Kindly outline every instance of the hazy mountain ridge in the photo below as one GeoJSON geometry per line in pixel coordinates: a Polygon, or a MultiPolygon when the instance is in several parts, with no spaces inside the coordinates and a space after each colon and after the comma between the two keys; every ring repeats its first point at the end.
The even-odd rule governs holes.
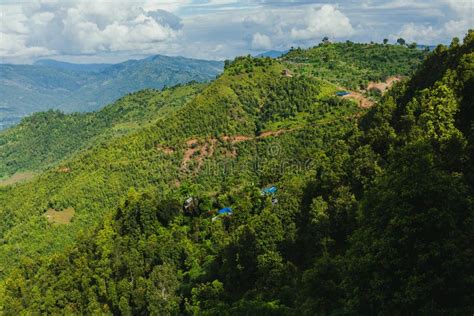
{"type": "Polygon", "coordinates": [[[140,60],[132,60],[112,65],[82,65],[52,61],[41,61],[34,65],[20,65],[0,64],[0,91],[3,97],[0,101],[0,129],[17,122],[24,116],[34,112],[56,109],[68,112],[92,111],[114,101],[125,94],[147,88],[160,89],[164,87],[192,81],[209,81],[222,71],[223,62],[217,61],[210,61],[191,59],[180,57],[169,57],[160,55],[140,60]]]}
{"type": "Polygon", "coordinates": [[[33,65],[37,65],[60,69],[65,70],[77,71],[86,72],[99,72],[110,66],[115,64],[98,63],[86,64],[79,64],[67,62],[59,61],[52,59],[41,59],[36,61],[33,65]]]}

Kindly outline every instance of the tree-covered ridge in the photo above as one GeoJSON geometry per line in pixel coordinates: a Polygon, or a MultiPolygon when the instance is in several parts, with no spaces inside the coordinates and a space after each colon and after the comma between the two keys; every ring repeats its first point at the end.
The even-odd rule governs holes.
{"type": "Polygon", "coordinates": [[[173,111],[201,91],[204,85],[194,83],[163,90],[162,92],[154,90],[145,90],[125,96],[114,103],[97,112],[67,114],[57,111],[40,112],[26,118],[18,125],[0,133],[0,178],[9,176],[18,171],[29,170],[40,170],[57,163],[83,147],[91,146],[99,142],[127,134],[152,122],[169,111],[173,111]]]}
{"type": "Polygon", "coordinates": [[[285,55],[280,58],[288,63],[290,68],[297,72],[310,74],[327,80],[344,87],[355,90],[366,87],[368,82],[379,81],[384,81],[391,76],[407,76],[412,75],[415,70],[421,63],[426,55],[426,52],[415,48],[410,48],[405,46],[373,43],[369,44],[348,42],[344,43],[322,43],[312,48],[306,49],[297,48],[291,50],[285,55]]]}
{"type": "Polygon", "coordinates": [[[241,58],[226,67],[226,72],[189,103],[148,127],[112,143],[94,147],[69,161],[70,174],[45,173],[33,182],[0,191],[0,205],[6,205],[0,230],[3,276],[3,313],[150,314],[239,314],[315,315],[366,314],[470,314],[474,311],[473,282],[474,206],[472,109],[474,34],[471,30],[462,44],[454,42],[451,47],[435,50],[410,81],[398,85],[366,114],[349,101],[329,96],[325,92],[335,88],[321,81],[297,76],[290,78],[280,74],[285,66],[276,61],[241,58]],[[68,227],[50,227],[40,215],[48,205],[57,209],[74,207],[78,216],[68,227]],[[213,219],[218,209],[231,206],[234,214],[213,219]],[[184,210],[183,201],[192,196],[199,202],[184,210]],[[182,160],[192,148],[193,160],[183,168],[182,160]],[[273,185],[279,189],[272,197],[261,190],[273,185]],[[422,73],[432,76],[429,84],[417,83],[422,73]],[[428,69],[426,65],[435,60],[439,68],[428,69]],[[265,133],[281,124],[289,127],[265,133]],[[107,215],[101,221],[95,212],[107,215]]]}

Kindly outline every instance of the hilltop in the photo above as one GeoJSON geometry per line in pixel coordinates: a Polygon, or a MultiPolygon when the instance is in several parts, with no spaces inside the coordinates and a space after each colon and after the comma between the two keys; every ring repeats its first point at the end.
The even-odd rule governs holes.
{"type": "Polygon", "coordinates": [[[423,60],[426,55],[425,51],[415,48],[409,48],[405,46],[385,44],[371,44],[346,42],[344,43],[323,43],[308,49],[302,49],[298,48],[290,50],[287,54],[281,57],[285,61],[289,63],[292,70],[301,73],[307,73],[315,76],[320,77],[346,88],[353,89],[365,89],[369,82],[384,81],[389,77],[394,76],[407,76],[412,75],[418,66],[423,60]]]}
{"type": "MultiPolygon", "coordinates": [[[[0,146],[5,143],[0,154],[0,178],[10,176],[16,172],[35,172],[60,161],[83,146],[92,142],[97,136],[105,133],[105,129],[111,129],[113,125],[132,126],[142,126],[142,120],[146,117],[150,120],[156,118],[154,105],[133,107],[129,104],[156,102],[153,94],[140,93],[134,96],[125,97],[116,104],[96,113],[67,115],[57,112],[39,113],[23,120],[21,124],[0,134],[0,146]],[[118,111],[113,109],[125,107],[125,110],[118,111]],[[132,109],[136,115],[127,114],[132,109]]],[[[366,82],[366,92],[355,88],[350,95],[344,97],[355,101],[363,107],[370,107],[377,98],[368,93],[370,87],[389,87],[384,83],[369,83],[370,80],[387,79],[390,86],[394,81],[392,75],[403,77],[411,74],[414,66],[420,62],[423,52],[407,48],[390,45],[373,45],[339,43],[328,45],[321,45],[305,50],[293,50],[279,60],[281,67],[289,68],[293,74],[317,78],[325,82],[325,87],[331,87],[326,93],[334,93],[335,89],[349,89],[353,85],[341,86],[342,82],[333,78],[342,76],[366,82]],[[330,68],[330,62],[325,71],[321,64],[329,53],[340,62],[340,64],[357,70],[352,77],[346,72],[341,73],[341,68],[330,68]],[[321,73],[308,71],[312,67],[317,67],[321,73]],[[366,62],[368,60],[381,60],[379,64],[366,62]],[[303,56],[312,56],[310,60],[303,56]],[[373,75],[376,69],[378,76],[373,75]],[[333,76],[323,75],[327,73],[333,76]]],[[[100,94],[102,98],[108,98],[108,91],[115,89],[119,82],[131,82],[126,84],[128,90],[135,90],[147,85],[150,75],[144,75],[158,65],[181,62],[188,65],[172,69],[180,77],[180,71],[200,70],[188,61],[190,60],[160,56],[153,56],[144,60],[134,61],[106,67],[101,73],[114,78],[110,88],[88,84],[76,91],[85,100],[96,94],[100,94]]],[[[175,98],[172,92],[165,100],[159,101],[162,106],[175,98]]],[[[70,68],[70,64],[52,63],[59,68],[70,68]]],[[[283,127],[290,124],[281,122],[273,125],[283,127]]],[[[52,64],[43,60],[42,64],[52,64]]],[[[155,82],[162,82],[157,78],[155,82]]],[[[177,82],[182,80],[175,78],[177,82]]],[[[181,88],[179,93],[183,93],[181,88]]]]}
{"type": "MultiPolygon", "coordinates": [[[[335,87],[312,77],[290,78],[280,75],[285,65],[270,59],[239,58],[223,74],[186,103],[181,103],[163,115],[155,115],[156,119],[147,124],[138,124],[139,128],[122,136],[110,138],[107,131],[99,143],[76,153],[56,166],[52,166],[28,183],[1,189],[0,200],[3,207],[2,216],[11,218],[12,222],[3,224],[3,238],[14,238],[15,232],[28,231],[31,237],[41,235],[44,242],[32,243],[24,239],[24,252],[61,249],[68,240],[63,232],[59,234],[41,224],[43,212],[49,208],[60,210],[70,206],[77,212],[74,221],[68,229],[67,235],[73,236],[87,223],[100,223],[103,214],[114,208],[130,187],[145,188],[152,184],[173,188],[177,182],[200,183],[209,190],[227,185],[227,177],[201,174],[216,163],[237,162],[246,168],[232,171],[241,175],[244,169],[248,174],[247,182],[256,176],[256,171],[246,164],[254,159],[255,151],[263,151],[262,157],[272,154],[264,151],[269,142],[281,142],[281,136],[258,139],[254,137],[268,131],[293,130],[281,135],[300,147],[298,135],[305,132],[306,127],[319,134],[319,125],[351,126],[350,117],[359,110],[356,104],[334,97],[335,87]],[[189,162],[183,162],[190,146],[197,146],[189,162]],[[232,141],[244,137],[249,141],[232,141]],[[44,190],[32,190],[32,188],[44,188],[44,190]],[[213,149],[205,150],[206,146],[213,149]]],[[[129,104],[133,110],[138,104],[148,104],[147,99],[156,100],[162,97],[160,91],[149,91],[127,97],[97,113],[96,117],[104,117],[109,110],[119,109],[125,104],[129,104]]],[[[18,145],[10,150],[12,155],[20,148],[35,148],[34,143],[23,143],[17,134],[18,145]]],[[[60,121],[68,127],[76,116],[67,115],[59,120],[50,120],[56,124],[60,121]]],[[[88,122],[92,117],[88,115],[77,117],[78,122],[88,122]]],[[[329,128],[326,133],[338,133],[338,128],[329,128]]],[[[169,91],[170,96],[175,96],[171,91],[180,91],[180,87],[169,91]]],[[[70,133],[80,135],[73,128],[70,133]]],[[[10,246],[7,241],[3,252],[10,246]]],[[[285,152],[291,150],[287,143],[285,152]]],[[[46,119],[54,115],[46,113],[46,119]]],[[[21,129],[12,129],[21,133],[21,129]]],[[[277,155],[286,155],[283,151],[277,155]]]]}
{"type": "Polygon", "coordinates": [[[78,64],[66,62],[59,61],[52,59],[41,59],[34,62],[34,65],[43,66],[54,68],[62,70],[66,70],[84,72],[100,72],[114,64],[94,63],[96,64],[78,64]]]}

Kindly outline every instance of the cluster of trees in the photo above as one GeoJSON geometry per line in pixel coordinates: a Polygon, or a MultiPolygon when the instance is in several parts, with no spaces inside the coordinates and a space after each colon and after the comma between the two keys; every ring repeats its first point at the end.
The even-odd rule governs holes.
{"type": "MultiPolygon", "coordinates": [[[[33,257],[20,256],[8,271],[4,268],[3,312],[7,314],[30,313],[153,314],[378,314],[401,313],[470,314],[474,309],[473,285],[474,203],[474,140],[472,107],[474,32],[470,31],[462,44],[454,41],[450,48],[439,47],[430,55],[411,80],[397,86],[358,121],[351,119],[349,105],[330,98],[311,98],[325,90],[323,83],[302,77],[287,78],[280,75],[283,66],[276,62],[269,65],[251,65],[252,72],[225,73],[191,101],[151,126],[117,141],[88,151],[70,164],[81,173],[66,175],[45,175],[34,184],[45,196],[27,194],[28,185],[0,191],[0,202],[7,207],[1,214],[0,235],[5,246],[16,243],[18,252],[25,251],[14,230],[21,228],[18,208],[25,208],[24,218],[32,208],[28,203],[55,198],[72,203],[80,217],[75,225],[81,230],[62,250],[33,257]],[[273,137],[231,144],[218,138],[228,132],[254,136],[257,121],[299,116],[299,110],[308,116],[301,128],[273,137]],[[192,174],[180,175],[179,171],[184,141],[192,137],[209,137],[209,125],[216,131],[216,153],[192,174]],[[189,195],[199,199],[198,210],[191,215],[182,212],[182,203],[189,195]],[[155,145],[165,140],[177,150],[169,156],[155,152],[155,145]],[[278,186],[277,202],[260,191],[269,184],[278,186]],[[213,220],[216,209],[231,205],[234,214],[213,220]],[[103,215],[99,225],[90,226],[93,218],[88,209],[103,215]],[[226,166],[222,172],[206,173],[206,167],[226,166]],[[288,113],[280,105],[287,102],[295,106],[294,112],[288,113]],[[61,182],[62,190],[47,185],[51,179],[61,182]],[[79,185],[90,173],[95,175],[86,182],[93,187],[79,185]],[[325,125],[316,124],[325,114],[329,119],[325,125]],[[235,158],[226,155],[232,149],[239,153],[235,158]],[[169,184],[176,180],[182,181],[177,187],[169,184]],[[309,160],[302,168],[293,168],[309,160]],[[85,194],[74,193],[79,187],[85,194]]],[[[15,250],[2,246],[1,252],[14,256],[15,250]]],[[[54,232],[64,238],[66,229],[55,228],[54,232]]],[[[36,233],[52,230],[42,221],[36,221],[45,228],[36,233]]]]}

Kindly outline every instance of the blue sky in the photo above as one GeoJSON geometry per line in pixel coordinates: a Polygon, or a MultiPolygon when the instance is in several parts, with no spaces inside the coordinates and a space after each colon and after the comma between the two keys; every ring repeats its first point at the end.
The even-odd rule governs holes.
{"type": "Polygon", "coordinates": [[[76,62],[117,62],[132,58],[139,58],[154,54],[176,55],[208,59],[223,59],[245,54],[254,54],[268,50],[283,50],[293,46],[306,47],[316,45],[325,35],[335,41],[381,41],[386,38],[393,42],[399,37],[422,44],[449,43],[452,37],[463,37],[469,28],[474,28],[473,0],[443,0],[421,1],[393,0],[348,0],[320,2],[301,0],[297,1],[263,0],[258,1],[208,0],[180,0],[176,1],[144,0],[125,1],[55,0],[19,1],[0,0],[0,58],[3,63],[30,63],[43,57],[76,62]]]}

